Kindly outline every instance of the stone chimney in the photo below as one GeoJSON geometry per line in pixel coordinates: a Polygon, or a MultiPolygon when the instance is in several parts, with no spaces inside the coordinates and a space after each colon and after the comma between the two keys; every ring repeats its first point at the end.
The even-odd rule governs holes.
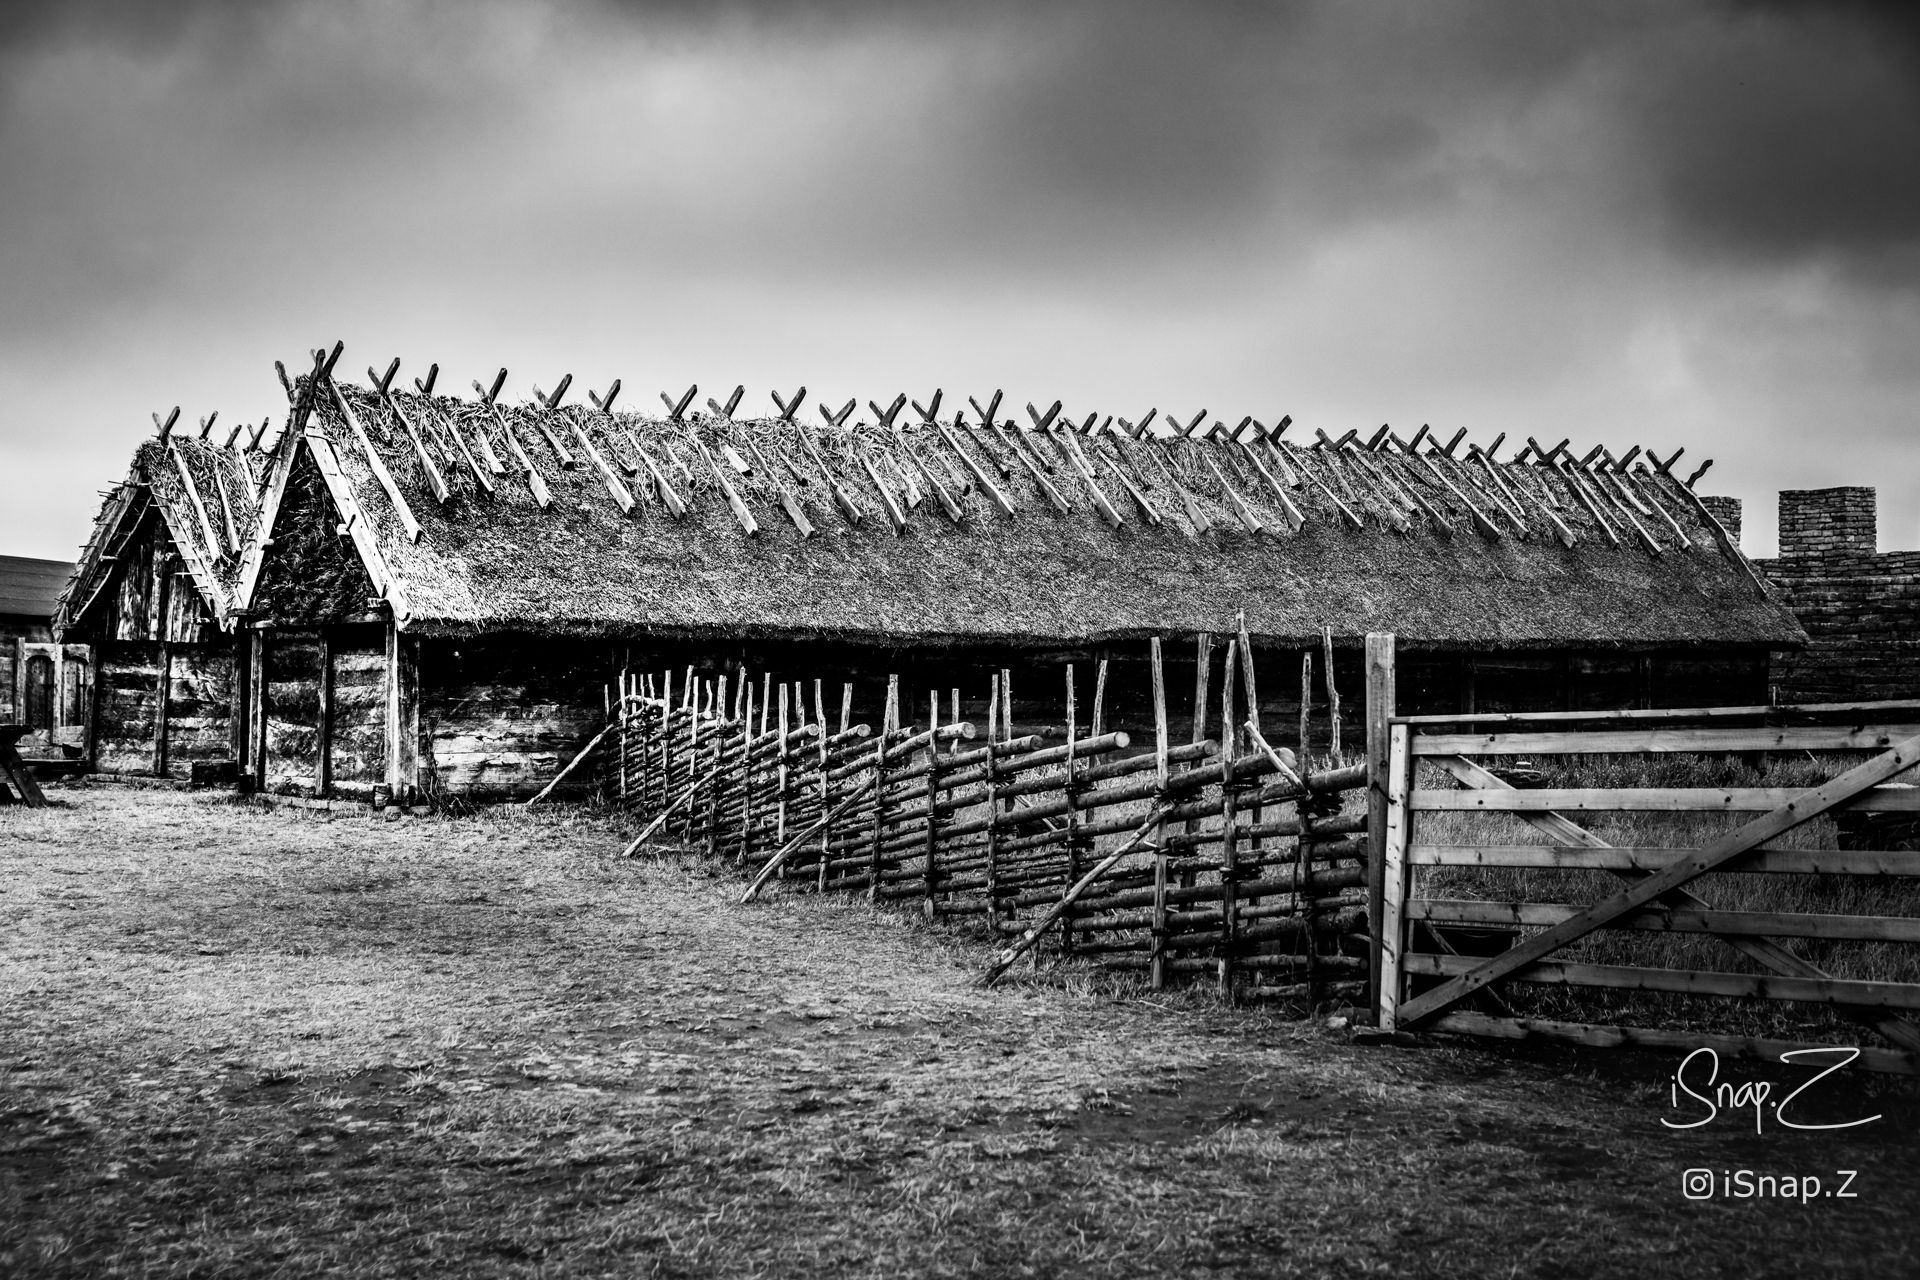
{"type": "Polygon", "coordinates": [[[1742,500],[1736,497],[1720,495],[1701,495],[1701,502],[1712,514],[1724,529],[1736,547],[1740,544],[1742,528],[1742,500]]]}
{"type": "Polygon", "coordinates": [[[1779,495],[1779,550],[1781,557],[1836,558],[1873,555],[1877,551],[1876,494],[1872,487],[1841,487],[1818,490],[1781,491],[1779,495]]]}

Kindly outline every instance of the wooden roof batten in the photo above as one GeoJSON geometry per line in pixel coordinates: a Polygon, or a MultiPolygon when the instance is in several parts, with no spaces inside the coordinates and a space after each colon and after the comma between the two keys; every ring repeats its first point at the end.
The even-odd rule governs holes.
{"type": "MultiPolygon", "coordinates": [[[[1193,563],[1244,556],[1266,563],[1257,545],[1317,556],[1346,541],[1359,557],[1400,556],[1408,543],[1459,549],[1413,553],[1413,564],[1488,556],[1497,583],[1531,559],[1562,556],[1548,527],[1579,564],[1614,554],[1648,565],[1719,532],[1681,480],[1641,452],[1529,447],[1515,460],[1424,425],[1408,439],[1386,427],[1286,441],[1290,417],[1277,424],[1192,413],[1159,425],[1153,409],[1138,423],[1048,401],[1031,403],[1019,424],[1000,416],[1004,392],[952,412],[944,391],[813,404],[809,388],[773,393],[766,417],[742,413],[746,388],[699,401],[699,387],[660,397],[665,415],[615,411],[618,383],[565,404],[572,377],[512,408],[499,399],[506,371],[462,400],[433,393],[436,367],[402,394],[395,360],[360,388],[311,374],[313,424],[291,433],[312,453],[369,573],[400,615],[437,621],[467,616],[447,594],[442,570],[416,575],[455,548],[542,544],[531,519],[548,510],[566,557],[584,567],[598,538],[748,539],[790,557],[800,545],[864,544],[851,563],[878,556],[876,513],[891,537],[915,542],[904,563],[954,535],[1071,546],[1095,535],[1124,560],[1191,542],[1193,563]],[[526,477],[530,497],[497,482],[482,456],[490,442],[526,477]],[[437,597],[425,613],[401,599],[411,583],[437,597]],[[576,479],[546,469],[563,447],[579,468],[576,479]],[[810,404],[820,418],[810,426],[799,415],[810,404]]],[[[218,545],[223,518],[196,453],[188,460],[218,545]]],[[[258,581],[256,539],[242,538],[242,563],[258,581]]],[[[239,501],[228,501],[228,516],[243,524],[239,501]]]]}

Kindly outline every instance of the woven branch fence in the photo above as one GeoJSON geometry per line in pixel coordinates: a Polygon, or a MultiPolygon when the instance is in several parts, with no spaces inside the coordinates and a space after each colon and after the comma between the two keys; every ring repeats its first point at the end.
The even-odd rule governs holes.
{"type": "MultiPolygon", "coordinates": [[[[843,690],[837,723],[828,714],[820,682],[776,683],[765,677],[626,676],[619,691],[617,733],[607,748],[620,802],[641,826],[627,852],[693,850],[734,861],[752,878],[743,902],[776,879],[789,890],[854,893],[983,929],[1008,943],[982,981],[997,979],[1021,954],[1048,949],[1108,968],[1139,972],[1155,989],[1200,979],[1234,998],[1318,1002],[1365,996],[1367,966],[1365,765],[1340,765],[1302,774],[1293,751],[1270,745],[1255,717],[1235,714],[1243,677],[1230,641],[1219,708],[1222,737],[1170,744],[1158,640],[1152,642],[1155,743],[1135,744],[1126,733],[1102,731],[1105,679],[1099,679],[1090,721],[1081,721],[1068,666],[1063,740],[1011,733],[1009,673],[994,678],[984,727],[960,717],[957,689],[944,716],[938,694],[928,696],[924,719],[909,722],[893,677],[879,727],[851,721],[851,685],[843,690]]],[[[1196,725],[1207,724],[1205,682],[1196,692],[1196,725]]]]}

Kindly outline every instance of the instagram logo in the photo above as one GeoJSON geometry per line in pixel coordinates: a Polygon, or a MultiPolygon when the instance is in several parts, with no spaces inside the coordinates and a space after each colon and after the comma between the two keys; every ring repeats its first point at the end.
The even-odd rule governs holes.
{"type": "Polygon", "coordinates": [[[1711,1170],[1703,1168],[1692,1168],[1684,1171],[1682,1175],[1682,1187],[1685,1198],[1691,1200],[1706,1200],[1712,1198],[1714,1183],[1714,1176],[1711,1170]]]}

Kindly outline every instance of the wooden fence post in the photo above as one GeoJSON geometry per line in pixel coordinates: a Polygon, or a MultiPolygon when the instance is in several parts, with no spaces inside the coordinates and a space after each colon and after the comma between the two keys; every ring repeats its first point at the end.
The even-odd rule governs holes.
{"type": "MultiPolygon", "coordinates": [[[[1383,736],[1388,739],[1385,800],[1387,812],[1378,844],[1383,872],[1379,912],[1372,927],[1373,950],[1379,964],[1375,970],[1376,1024],[1388,1030],[1395,1030],[1401,987],[1402,949],[1404,945],[1403,919],[1408,885],[1408,870],[1405,859],[1410,838],[1412,816],[1408,804],[1413,762],[1409,749],[1409,730],[1407,725],[1394,725],[1383,736]]],[[[1374,792],[1369,787],[1370,807],[1374,792]]]]}
{"type": "Polygon", "coordinates": [[[868,898],[878,902],[882,873],[882,850],[888,818],[886,803],[888,736],[899,726],[899,676],[890,673],[879,746],[874,765],[875,774],[873,808],[871,821],[868,898]]]}
{"type": "Polygon", "coordinates": [[[334,687],[331,637],[326,626],[316,628],[316,642],[318,665],[316,726],[317,734],[315,761],[315,796],[326,798],[331,792],[332,746],[334,718],[334,687]]]}
{"type": "MultiPolygon", "coordinates": [[[[926,828],[925,839],[925,864],[923,878],[926,915],[931,919],[937,915],[937,884],[938,810],[941,799],[939,761],[939,743],[937,737],[929,739],[927,747],[927,791],[925,809],[926,828]]],[[[938,729],[941,725],[939,692],[935,691],[930,696],[930,729],[938,729]]]]}
{"type": "MultiPolygon", "coordinates": [[[[1065,714],[1066,741],[1062,794],[1070,798],[1076,794],[1075,757],[1078,729],[1074,665],[1068,662],[1065,669],[1066,689],[1065,714]]],[[[1075,883],[1082,874],[1078,811],[1070,806],[1063,816],[1068,883],[1075,883]]],[[[1071,955],[1074,949],[1073,920],[1071,911],[1061,913],[1059,943],[1061,955],[1071,955]]]]}
{"type": "Polygon", "coordinates": [[[251,740],[249,752],[249,771],[256,792],[264,791],[267,766],[266,760],[268,735],[267,716],[269,708],[267,658],[270,630],[258,623],[252,623],[249,651],[249,696],[248,729],[251,740]]]}
{"type": "MultiPolygon", "coordinates": [[[[1165,956],[1167,929],[1168,854],[1165,846],[1166,824],[1164,818],[1156,825],[1154,838],[1155,852],[1151,935],[1149,943],[1150,985],[1155,991],[1165,987],[1165,956]]],[[[1153,706],[1155,719],[1155,760],[1156,803],[1163,806],[1167,803],[1165,791],[1169,781],[1169,730],[1161,642],[1158,636],[1150,638],[1150,654],[1153,706]]]]}
{"type": "Polygon", "coordinates": [[[1237,891],[1238,869],[1236,787],[1233,765],[1239,742],[1238,724],[1235,709],[1235,695],[1237,638],[1228,642],[1223,678],[1221,704],[1222,711],[1221,800],[1220,805],[1221,823],[1220,877],[1222,921],[1218,981],[1221,995],[1229,1000],[1233,997],[1234,963],[1238,941],[1237,914],[1237,891]]]}
{"type": "Polygon", "coordinates": [[[1386,930],[1392,926],[1385,918],[1385,889],[1390,768],[1390,725],[1395,712],[1395,636],[1391,633],[1368,633],[1365,642],[1366,680],[1366,760],[1368,784],[1367,861],[1368,917],[1371,935],[1369,949],[1369,1002],[1377,1012],[1382,1006],[1382,945],[1386,930]]]}

